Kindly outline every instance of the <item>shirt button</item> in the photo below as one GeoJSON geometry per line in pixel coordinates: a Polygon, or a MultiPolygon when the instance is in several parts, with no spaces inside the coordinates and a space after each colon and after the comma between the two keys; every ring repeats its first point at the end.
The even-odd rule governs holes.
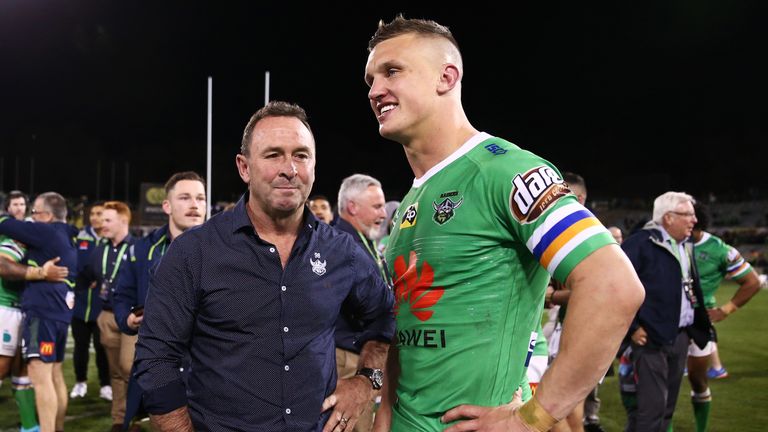
{"type": "Polygon", "coordinates": [[[275,252],[275,248],[274,247],[270,247],[269,250],[272,254],[273,253],[275,252]]]}
{"type": "Polygon", "coordinates": [[[289,371],[290,369],[289,365],[285,365],[284,367],[285,371],[289,371]]]}
{"type": "Polygon", "coordinates": [[[284,293],[287,289],[287,287],[285,286],[281,286],[281,289],[284,293]]]}
{"type": "Polygon", "coordinates": [[[290,408],[286,408],[285,411],[286,414],[291,414],[291,410],[290,408]]]}
{"type": "Polygon", "coordinates": [[[283,328],[284,332],[288,332],[289,330],[289,329],[287,326],[283,328]]]}

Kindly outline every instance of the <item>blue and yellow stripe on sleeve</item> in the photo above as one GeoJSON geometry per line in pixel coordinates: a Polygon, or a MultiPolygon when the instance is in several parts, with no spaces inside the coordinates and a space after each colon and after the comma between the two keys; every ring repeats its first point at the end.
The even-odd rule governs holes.
{"type": "Polygon", "coordinates": [[[568,275],[576,265],[593,252],[603,246],[616,243],[607,230],[593,214],[580,204],[575,201],[561,206],[552,210],[535,230],[527,242],[527,246],[544,268],[559,281],[564,282],[568,275]]]}

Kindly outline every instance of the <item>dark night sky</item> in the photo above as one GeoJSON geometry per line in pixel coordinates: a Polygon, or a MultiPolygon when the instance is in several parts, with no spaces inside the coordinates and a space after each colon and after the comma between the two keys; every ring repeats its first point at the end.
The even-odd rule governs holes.
{"type": "Polygon", "coordinates": [[[33,191],[57,190],[69,196],[96,195],[97,184],[104,199],[114,187],[115,198],[125,199],[125,165],[129,164],[129,200],[137,200],[140,181],[164,181],[172,172],[189,169],[205,173],[206,111],[206,76],[214,78],[213,200],[230,200],[244,190],[233,164],[243,127],[252,113],[263,104],[264,71],[271,71],[271,98],[296,102],[307,109],[319,148],[315,192],[334,196],[342,177],[359,171],[381,178],[388,199],[400,199],[413,179],[400,145],[380,138],[362,77],[368,41],[380,18],[391,19],[395,13],[431,18],[449,26],[460,43],[465,59],[464,106],[475,127],[505,138],[554,162],[560,169],[581,173],[587,180],[592,197],[652,197],[669,189],[700,193],[766,195],[768,69],[766,65],[767,3],[685,1],[641,2],[595,7],[575,3],[561,8],[549,2],[491,7],[472,2],[457,9],[446,9],[445,3],[419,6],[336,6],[328,2],[308,8],[293,2],[217,2],[6,0],[0,2],[0,187],[30,189],[29,160],[34,157],[33,191]]]}

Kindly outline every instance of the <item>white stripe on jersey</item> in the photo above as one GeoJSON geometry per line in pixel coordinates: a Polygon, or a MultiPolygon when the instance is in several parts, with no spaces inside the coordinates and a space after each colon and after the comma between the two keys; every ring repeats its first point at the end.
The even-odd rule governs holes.
{"type": "Polygon", "coordinates": [[[571,203],[556,209],[549,214],[544,221],[533,233],[526,244],[526,245],[532,253],[545,234],[554,226],[563,219],[573,213],[582,210],[586,210],[585,207],[578,203],[571,203]]]}
{"type": "Polygon", "coordinates": [[[606,228],[602,225],[597,225],[588,228],[580,232],[567,242],[566,244],[561,247],[552,259],[546,270],[553,276],[555,271],[562,260],[573,250],[589,238],[599,234],[608,232],[606,228]]]}

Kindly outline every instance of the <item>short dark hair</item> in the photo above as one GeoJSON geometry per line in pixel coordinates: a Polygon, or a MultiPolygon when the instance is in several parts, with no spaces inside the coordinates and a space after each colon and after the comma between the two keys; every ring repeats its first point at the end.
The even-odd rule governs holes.
{"type": "Polygon", "coordinates": [[[240,153],[248,157],[250,148],[250,143],[253,130],[258,122],[263,119],[269,117],[294,117],[301,121],[307,128],[312,135],[312,133],[305,110],[298,105],[282,101],[270,101],[263,107],[254,113],[251,117],[245,128],[242,138],[240,153]]]}
{"type": "Polygon", "coordinates": [[[405,19],[401,13],[388,23],[385,23],[380,19],[377,30],[369,42],[368,47],[369,52],[373,50],[375,46],[384,41],[390,39],[406,34],[415,34],[428,37],[437,37],[446,39],[452,43],[459,53],[461,52],[458,44],[448,27],[431,20],[419,19],[405,19]]]}
{"type": "Polygon", "coordinates": [[[26,205],[28,206],[29,204],[29,200],[26,194],[18,190],[13,190],[8,193],[4,206],[4,208],[7,212],[11,202],[11,200],[21,198],[23,198],[26,205]]]}
{"type": "Polygon", "coordinates": [[[586,184],[584,178],[581,176],[572,172],[563,172],[563,180],[569,185],[576,185],[581,187],[586,188],[586,184]]]}
{"type": "Polygon", "coordinates": [[[55,221],[62,222],[66,221],[67,213],[67,204],[65,198],[57,192],[46,192],[37,196],[37,199],[41,199],[47,211],[50,211],[55,221]]]}
{"type": "Polygon", "coordinates": [[[704,204],[698,201],[694,202],[694,208],[695,214],[697,221],[695,225],[694,224],[694,229],[701,230],[703,231],[708,229],[710,221],[708,207],[704,204]]]}
{"type": "Polygon", "coordinates": [[[165,184],[165,191],[166,197],[179,181],[185,180],[200,181],[205,189],[206,185],[204,178],[200,176],[200,175],[193,171],[185,171],[183,172],[179,172],[172,175],[165,184]]]}

